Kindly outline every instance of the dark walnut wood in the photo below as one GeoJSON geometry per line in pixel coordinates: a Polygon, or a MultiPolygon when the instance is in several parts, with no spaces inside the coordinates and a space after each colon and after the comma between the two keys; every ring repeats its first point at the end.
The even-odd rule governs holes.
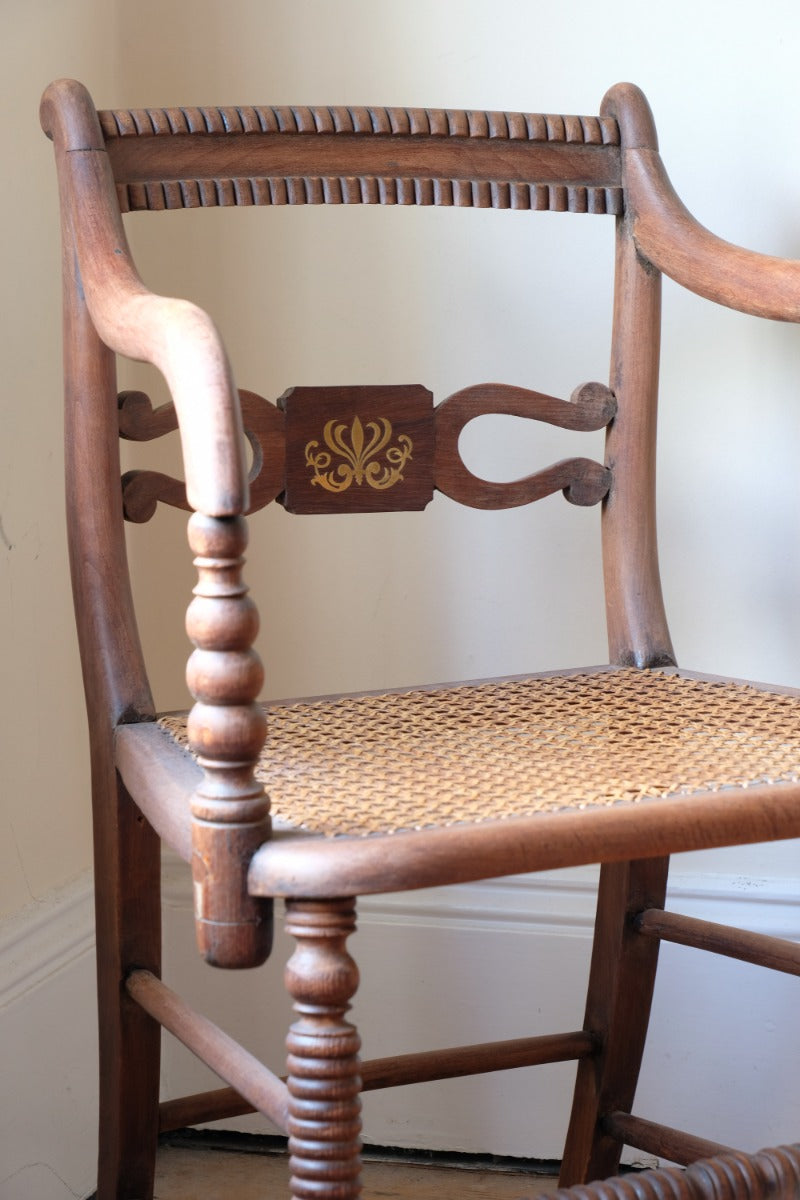
{"type": "Polygon", "coordinates": [[[281,503],[292,513],[318,513],[410,511],[423,509],[433,497],[433,463],[434,445],[432,393],[420,386],[294,387],[278,400],[285,417],[287,472],[281,503]]]}
{"type": "MultiPolygon", "coordinates": [[[[146,1013],[177,1038],[223,1078],[235,1083],[237,1095],[246,1101],[247,1111],[261,1111],[282,1131],[286,1132],[288,1117],[288,1090],[284,1081],[278,1078],[253,1056],[209,1020],[193,1010],[175,993],[150,972],[138,969],[131,972],[125,982],[126,991],[146,1013]]],[[[159,1128],[164,1129],[163,1115],[159,1128]]]]}
{"type": "Polygon", "coordinates": [[[531,418],[573,430],[590,431],[606,427],[615,415],[616,404],[613,394],[604,385],[591,383],[577,388],[568,402],[527,389],[499,384],[486,384],[466,388],[450,396],[436,409],[436,483],[438,489],[453,499],[473,507],[495,509],[513,507],[535,501],[561,489],[570,502],[582,505],[596,504],[608,493],[612,474],[605,466],[583,458],[569,459],[512,483],[498,483],[481,479],[468,470],[459,453],[458,439],[465,425],[476,417],[495,413],[531,418]]]}
{"type": "Polygon", "coordinates": [[[664,907],[670,859],[665,857],[602,864],[595,930],[584,1025],[599,1034],[596,1054],[579,1062],[570,1121],[561,1168],[560,1185],[569,1186],[589,1178],[604,1178],[617,1172],[623,1143],[609,1134],[603,1120],[612,1112],[630,1112],[645,1044],[658,960],[658,943],[638,937],[634,922],[638,913],[646,908],[664,907]]]}
{"type": "Polygon", "coordinates": [[[758,965],[768,965],[770,969],[794,975],[800,975],[800,946],[785,939],[731,928],[727,926],[657,909],[644,909],[636,917],[636,931],[645,936],[709,951],[758,965]]]}
{"type": "Polygon", "coordinates": [[[415,204],[607,213],[620,213],[618,126],[613,119],[538,114],[422,109],[378,108],[239,107],[221,108],[118,110],[99,114],[109,156],[113,163],[122,211],[209,206],[327,203],[415,204]],[[216,168],[208,170],[211,145],[216,168]]]}
{"type": "MultiPolygon", "coordinates": [[[[563,1061],[571,1061],[591,1056],[595,1050],[595,1040],[589,1032],[583,1030],[562,1034],[547,1035],[402,1055],[362,1062],[359,1068],[362,1092],[423,1082],[461,1077],[563,1061]]],[[[228,1087],[165,1102],[160,1105],[159,1130],[165,1132],[187,1126],[264,1110],[245,1099],[241,1091],[228,1087]]]]}
{"type": "Polygon", "coordinates": [[[679,1130],[634,1116],[627,1112],[615,1111],[602,1118],[601,1126],[604,1137],[610,1142],[633,1145],[647,1153],[686,1166],[703,1159],[734,1152],[732,1147],[679,1130]]]}
{"type": "MultiPolygon", "coordinates": [[[[54,144],[60,192],[63,254],[67,526],[91,746],[96,888],[100,1079],[99,1200],[151,1200],[158,1128],[256,1108],[289,1130],[294,1198],[348,1200],[359,1191],[359,1091],[571,1058],[579,1064],[562,1177],[576,1183],[615,1170],[623,1142],[686,1163],[711,1154],[706,1164],[592,1185],[573,1200],[669,1195],[680,1200],[782,1200],[796,1194],[800,1160],[793,1147],[747,1156],[632,1112],[661,940],[676,941],[796,975],[797,947],[663,911],[669,854],[679,851],[800,835],[800,783],[794,750],[786,770],[741,780],[742,742],[730,738],[731,785],[614,795],[606,804],[584,793],[573,769],[581,715],[574,691],[578,678],[591,678],[591,727],[609,731],[595,757],[610,755],[615,784],[620,783],[620,712],[605,696],[611,677],[701,687],[704,707],[695,719],[649,717],[631,773],[638,778],[645,750],[680,776],[689,726],[710,737],[713,716],[738,688],[675,669],[656,552],[655,459],[662,270],[702,297],[760,316],[800,322],[800,263],[752,253],[715,238],[685,210],[666,176],[648,103],[631,84],[612,88],[594,117],[396,108],[159,108],[98,113],[81,84],[60,80],[42,97],[41,122],[54,144]],[[534,730],[529,753],[537,766],[558,746],[570,762],[569,803],[550,781],[542,812],[530,811],[517,773],[496,811],[498,781],[483,782],[466,813],[463,777],[484,766],[491,749],[475,732],[489,685],[469,691],[472,707],[449,709],[455,689],[425,687],[409,694],[451,715],[405,758],[421,764],[422,820],[365,834],[308,835],[302,819],[272,831],[269,800],[255,773],[266,735],[265,710],[256,702],[264,674],[253,648],[259,617],[242,578],[246,514],[279,497],[296,512],[422,509],[436,490],[472,507],[506,508],[560,489],[576,504],[600,503],[610,667],[537,677],[573,689],[547,738],[534,730]],[[224,346],[210,316],[189,302],[151,293],[137,272],[121,217],[126,210],[311,203],[468,206],[613,214],[617,221],[610,381],[582,385],[568,401],[499,382],[464,388],[438,406],[422,386],[294,388],[276,405],[237,389],[224,346]],[[584,1029],[476,1046],[430,1050],[358,1064],[359,1035],[347,1016],[359,975],[346,943],[355,926],[355,896],[594,862],[603,864],[584,1029]],[[273,898],[286,897],[288,928],[298,945],[285,971],[294,1006],[285,1083],[160,982],[159,837],[192,864],[199,950],[215,966],[253,966],[269,955],[273,898]],[[160,501],[192,510],[189,535],[199,574],[186,625],[195,647],[186,673],[195,701],[188,725],[189,754],[156,722],[125,559],[124,519],[147,521],[160,501]],[[513,414],[575,430],[606,430],[604,462],[572,457],[507,484],[481,480],[466,469],[457,446],[465,424],[486,413],[513,414]],[[161,1026],[186,1041],[230,1086],[158,1106],[161,1026]],[[137,468],[120,480],[119,437],[142,442],[178,429],[185,481],[137,468]],[[116,393],[115,354],[155,365],[166,379],[171,401],[155,411],[143,393],[116,393]],[[455,739],[459,770],[434,788],[447,740],[455,739]],[[443,800],[446,819],[425,820],[443,800]]],[[[363,742],[357,775],[365,778],[368,757],[390,765],[367,775],[372,806],[397,774],[385,716],[415,707],[396,692],[370,697],[383,716],[363,742]]],[[[752,688],[782,747],[792,745],[797,695],[752,688]]],[[[544,700],[511,713],[506,694],[489,732],[508,762],[510,738],[544,700]]],[[[336,785],[326,795],[326,818],[344,811],[352,790],[336,785]]],[[[312,737],[306,708],[301,746],[312,737]]]]}
{"type": "MultiPolygon", "coordinates": [[[[517,415],[582,432],[605,428],[616,414],[614,394],[602,384],[590,383],[577,388],[568,401],[512,385],[484,384],[465,388],[433,408],[431,393],[418,385],[291,388],[279,399],[277,408],[255,393],[239,390],[245,434],[252,454],[249,513],[277,498],[293,514],[307,514],[420,510],[432,499],[434,488],[455,500],[475,508],[504,509],[532,502],[561,489],[572,504],[593,505],[606,497],[612,480],[608,467],[584,458],[568,459],[509,484],[481,479],[468,470],[459,452],[459,435],[467,423],[478,416],[492,414],[517,415]]],[[[135,523],[153,518],[158,502],[189,511],[184,483],[161,472],[136,469],[122,475],[124,518],[135,523]]],[[[178,428],[175,410],[169,403],[154,411],[147,395],[128,391],[119,396],[120,435],[127,440],[147,442],[178,428]]]]}

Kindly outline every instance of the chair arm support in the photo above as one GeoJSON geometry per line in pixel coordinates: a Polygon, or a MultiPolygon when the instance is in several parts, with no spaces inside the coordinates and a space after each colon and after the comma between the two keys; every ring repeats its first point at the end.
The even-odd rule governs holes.
{"type": "Polygon", "coordinates": [[[55,143],[63,212],[81,214],[64,229],[65,245],[74,247],[78,276],[89,313],[100,338],[112,351],[156,366],[164,376],[174,400],[179,426],[189,504],[196,510],[213,517],[233,516],[246,510],[248,502],[244,440],[238,396],[223,342],[209,315],[191,303],[154,294],[145,287],[134,265],[116,199],[115,184],[93,103],[83,86],[68,80],[50,85],[42,99],[41,116],[43,128],[55,143]]]}
{"type": "Polygon", "coordinates": [[[785,321],[800,322],[800,261],[774,257],[745,249],[717,237],[695,219],[676,194],[657,151],[640,149],[625,153],[623,171],[635,243],[642,256],[681,285],[705,298],[749,314],[785,321]]]}
{"type": "Polygon", "coordinates": [[[625,193],[625,210],[638,252],[647,262],[683,286],[706,299],[749,314],[783,321],[800,322],[800,261],[766,255],[734,245],[711,233],[694,218],[676,193],[658,152],[658,141],[650,108],[642,92],[632,84],[619,84],[610,89],[602,103],[601,114],[618,121],[622,148],[622,183],[625,193]]]}

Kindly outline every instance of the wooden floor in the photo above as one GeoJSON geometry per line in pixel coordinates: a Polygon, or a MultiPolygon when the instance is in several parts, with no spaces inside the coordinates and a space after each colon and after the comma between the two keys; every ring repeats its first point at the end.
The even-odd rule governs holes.
{"type": "MultiPolygon", "coordinates": [[[[189,1147],[164,1146],[160,1149],[155,1194],[156,1200],[227,1200],[277,1200],[288,1195],[288,1174],[286,1160],[281,1156],[189,1147]]],[[[556,1186],[555,1178],[505,1170],[490,1170],[446,1166],[412,1165],[402,1162],[366,1162],[364,1169],[364,1197],[407,1198],[418,1200],[447,1200],[451,1197],[472,1200],[520,1200],[553,1191],[556,1186]]]]}

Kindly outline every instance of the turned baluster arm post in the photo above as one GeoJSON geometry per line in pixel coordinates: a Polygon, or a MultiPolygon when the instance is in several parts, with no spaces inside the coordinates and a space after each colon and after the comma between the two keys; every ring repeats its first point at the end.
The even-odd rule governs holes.
{"type": "Polygon", "coordinates": [[[205,774],[192,799],[192,864],[198,945],[206,960],[220,966],[250,966],[264,960],[271,948],[272,904],[248,896],[247,873],[252,856],[270,834],[269,804],[262,785],[254,778],[254,769],[267,732],[263,708],[254,702],[264,680],[260,660],[251,645],[258,629],[258,615],[240,575],[248,530],[244,517],[209,517],[196,513],[189,520],[189,538],[198,571],[198,583],[187,613],[187,631],[196,648],[187,665],[187,681],[196,702],[188,719],[189,742],[205,774]]]}

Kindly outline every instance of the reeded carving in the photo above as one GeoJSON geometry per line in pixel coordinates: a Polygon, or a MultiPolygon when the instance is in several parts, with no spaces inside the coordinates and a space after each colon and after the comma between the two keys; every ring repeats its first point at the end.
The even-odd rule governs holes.
{"type": "Polygon", "coordinates": [[[351,204],[356,203],[508,208],[618,214],[623,210],[619,173],[619,130],[616,120],[606,117],[426,109],[331,107],[210,107],[101,111],[99,118],[118,186],[119,205],[125,211],[241,205],[351,204]],[[236,174],[209,179],[193,177],[189,166],[168,177],[144,179],[137,170],[126,176],[137,139],[165,139],[172,135],[235,138],[242,164],[236,174]],[[435,154],[449,142],[471,141],[476,148],[489,143],[504,143],[515,152],[521,145],[542,154],[541,170],[533,169],[530,154],[508,173],[502,160],[493,153],[489,170],[459,160],[432,169],[421,143],[431,143],[435,154]],[[374,163],[349,162],[331,167],[324,152],[314,161],[319,145],[338,146],[346,140],[357,147],[369,140],[392,144],[387,158],[378,152],[374,163]],[[274,154],[255,167],[253,147],[258,136],[282,147],[297,143],[298,159],[274,174],[274,154]],[[400,147],[409,147],[419,162],[393,166],[400,147]],[[567,156],[562,169],[553,166],[553,151],[567,156]]]}
{"type": "Polygon", "coordinates": [[[622,215],[623,197],[621,187],[451,179],[359,176],[304,176],[286,178],[262,177],[121,184],[116,188],[121,212],[190,209],[201,207],[368,204],[383,205],[485,208],[580,213],[598,215],[622,215]]]}
{"type": "Polygon", "coordinates": [[[281,134],[345,134],[447,138],[448,137],[593,145],[619,145],[619,130],[615,118],[475,110],[448,110],[421,108],[336,106],[252,106],[216,107],[158,109],[106,110],[97,113],[105,139],[140,137],[167,137],[174,134],[201,134],[228,135],[262,133],[281,134]]]}
{"type": "Polygon", "coordinates": [[[305,448],[305,462],[312,472],[311,483],[334,493],[346,491],[353,483],[360,487],[365,483],[375,490],[387,490],[403,479],[403,467],[411,457],[413,446],[412,440],[405,434],[399,435],[396,445],[389,446],[392,435],[392,425],[388,419],[381,417],[364,425],[357,415],[350,425],[332,419],[326,423],[323,430],[323,439],[328,450],[320,450],[318,440],[310,440],[305,448]]]}
{"type": "Polygon", "coordinates": [[[192,798],[193,876],[198,945],[208,961],[220,966],[250,966],[266,959],[271,943],[271,911],[248,895],[246,877],[250,857],[270,834],[269,802],[262,785],[255,780],[254,769],[267,732],[263,708],[254,702],[263,684],[263,669],[252,644],[258,629],[258,615],[240,575],[248,532],[243,518],[211,518],[195,513],[189,521],[189,539],[198,571],[198,583],[186,617],[187,633],[196,647],[187,664],[187,683],[196,702],[190,714],[187,728],[189,744],[204,772],[205,777],[192,798]]]}
{"type": "Polygon", "coordinates": [[[360,1109],[359,1038],[355,1027],[344,1019],[358,984],[358,969],[346,949],[346,939],[355,929],[355,902],[348,899],[325,901],[287,901],[287,931],[296,938],[296,949],[286,968],[285,981],[297,1015],[287,1038],[287,1083],[289,1094],[289,1141],[292,1196],[306,1200],[349,1200],[360,1193],[360,1109]]]}

